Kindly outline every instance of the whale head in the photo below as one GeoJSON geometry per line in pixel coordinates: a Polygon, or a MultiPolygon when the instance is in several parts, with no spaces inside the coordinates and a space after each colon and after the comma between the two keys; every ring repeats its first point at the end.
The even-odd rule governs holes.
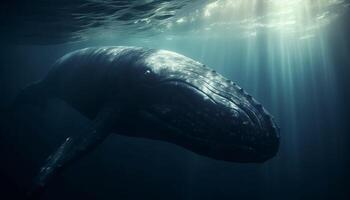
{"type": "Polygon", "coordinates": [[[200,63],[179,54],[168,51],[161,50],[148,55],[143,62],[143,65],[137,65],[137,75],[134,79],[137,85],[142,85],[143,97],[148,100],[147,112],[166,125],[168,130],[163,139],[184,147],[196,153],[220,160],[235,162],[263,162],[274,156],[277,152],[279,147],[279,135],[277,126],[272,117],[263,106],[236,84],[209,68],[200,63]]]}

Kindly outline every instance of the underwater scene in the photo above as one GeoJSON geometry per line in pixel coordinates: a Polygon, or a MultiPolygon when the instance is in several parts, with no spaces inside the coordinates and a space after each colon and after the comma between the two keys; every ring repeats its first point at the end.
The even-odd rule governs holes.
{"type": "Polygon", "coordinates": [[[0,6],[0,128],[0,200],[13,199],[74,200],[78,199],[105,200],[113,199],[128,200],[158,199],[171,200],[271,200],[350,199],[350,1],[346,0],[55,0],[4,0],[0,6]]]}

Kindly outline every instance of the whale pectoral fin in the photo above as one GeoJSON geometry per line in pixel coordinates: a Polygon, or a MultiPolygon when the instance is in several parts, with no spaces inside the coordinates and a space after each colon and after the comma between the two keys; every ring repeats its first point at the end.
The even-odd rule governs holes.
{"type": "Polygon", "coordinates": [[[34,186],[28,195],[32,198],[34,196],[38,196],[42,193],[44,188],[49,180],[56,174],[68,165],[74,161],[75,161],[92,150],[106,138],[112,130],[114,122],[118,119],[119,115],[119,111],[114,108],[107,107],[101,111],[93,122],[90,128],[86,131],[82,133],[75,137],[68,137],[62,145],[51,155],[49,157],[36,178],[34,182],[34,186]]]}

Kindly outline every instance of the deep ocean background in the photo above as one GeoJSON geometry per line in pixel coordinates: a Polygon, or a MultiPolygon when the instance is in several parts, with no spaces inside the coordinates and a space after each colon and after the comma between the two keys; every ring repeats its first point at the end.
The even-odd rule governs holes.
{"type": "MultiPolygon", "coordinates": [[[[42,199],[163,199],[172,200],[183,199],[187,200],[226,199],[284,199],[288,200],[305,199],[334,199],[343,200],[350,199],[350,63],[350,29],[349,24],[350,14],[347,12],[327,26],[326,30],[306,44],[302,40],[283,42],[272,34],[260,34],[253,41],[234,38],[211,38],[179,37],[170,40],[166,37],[156,36],[146,40],[140,35],[134,37],[113,39],[109,38],[51,45],[38,45],[3,43],[0,52],[0,106],[6,108],[23,87],[45,76],[54,61],[70,51],[89,46],[118,45],[139,46],[172,50],[197,60],[203,63],[235,81],[265,106],[276,119],[281,128],[281,146],[277,156],[263,164],[243,164],[218,161],[197,155],[175,145],[159,141],[133,138],[117,135],[111,135],[94,151],[69,168],[50,184],[42,199]]],[[[52,99],[45,110],[23,105],[11,117],[3,113],[0,117],[0,199],[12,199],[21,198],[30,185],[31,181],[47,157],[69,136],[75,134],[88,126],[89,121],[63,102],[52,99]]]]}

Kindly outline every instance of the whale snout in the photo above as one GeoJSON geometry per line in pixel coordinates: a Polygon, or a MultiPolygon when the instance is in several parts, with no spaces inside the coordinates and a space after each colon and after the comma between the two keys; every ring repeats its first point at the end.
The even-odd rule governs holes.
{"type": "MultiPolygon", "coordinates": [[[[237,160],[241,162],[263,162],[273,157],[277,154],[279,146],[279,129],[276,124],[272,116],[266,112],[264,108],[261,108],[261,112],[253,114],[254,111],[250,110],[243,113],[238,117],[234,117],[232,120],[233,126],[232,131],[240,130],[236,132],[238,141],[236,143],[240,145],[233,144],[231,151],[231,154],[226,154],[228,160],[237,160]]],[[[225,155],[224,153],[221,155],[225,155]]]]}
{"type": "Polygon", "coordinates": [[[217,101],[217,110],[221,110],[221,115],[217,120],[217,124],[222,127],[227,127],[221,133],[223,136],[214,146],[215,157],[221,160],[243,162],[257,162],[255,163],[263,162],[273,157],[277,154],[279,147],[279,129],[274,119],[263,106],[252,97],[240,88],[234,93],[234,98],[224,98],[220,101],[217,101]]]}
{"type": "Polygon", "coordinates": [[[215,159],[233,162],[248,162],[259,163],[264,162],[273,157],[277,154],[279,147],[279,129],[271,115],[263,108],[259,109],[262,111],[252,110],[247,110],[237,105],[238,106],[234,109],[228,107],[224,108],[220,107],[219,111],[212,115],[211,119],[213,123],[207,122],[208,126],[206,133],[202,135],[206,135],[209,136],[210,140],[206,151],[204,151],[204,155],[211,157],[215,159]]]}

